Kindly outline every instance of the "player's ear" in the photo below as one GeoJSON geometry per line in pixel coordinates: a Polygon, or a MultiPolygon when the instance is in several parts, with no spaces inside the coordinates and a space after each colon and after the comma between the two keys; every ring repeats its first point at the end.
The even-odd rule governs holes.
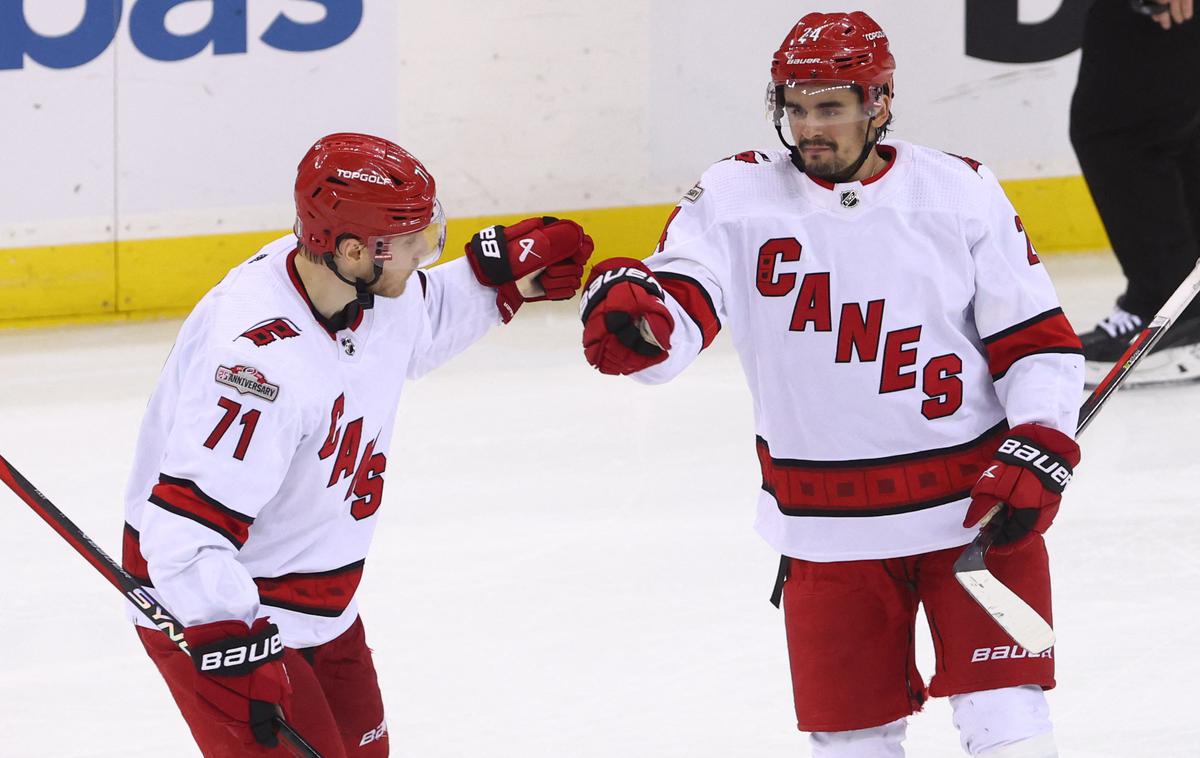
{"type": "Polygon", "coordinates": [[[338,255],[353,261],[357,261],[365,253],[366,248],[362,241],[355,237],[348,235],[340,237],[337,243],[336,250],[338,255]]]}
{"type": "Polygon", "coordinates": [[[891,100],[890,94],[883,94],[880,98],[878,111],[872,119],[872,125],[877,129],[886,124],[891,114],[890,110],[891,100]]]}

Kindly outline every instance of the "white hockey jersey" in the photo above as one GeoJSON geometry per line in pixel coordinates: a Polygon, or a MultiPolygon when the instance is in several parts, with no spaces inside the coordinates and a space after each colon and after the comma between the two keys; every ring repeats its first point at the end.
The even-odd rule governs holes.
{"type": "Polygon", "coordinates": [[[1037,421],[1073,436],[1083,381],[1081,348],[1028,237],[994,175],[977,161],[894,141],[876,148],[890,160],[885,171],[863,182],[827,183],[796,171],[786,151],[742,153],[712,166],[672,213],[655,254],[645,261],[665,290],[675,323],[668,360],[633,375],[647,384],[667,381],[684,369],[724,326],[729,328],[753,395],[758,454],[763,474],[756,527],[775,551],[818,562],[910,555],[969,543],[975,533],[962,527],[970,490],[1010,425],[1037,421]]]}
{"type": "Polygon", "coordinates": [[[290,235],[271,243],[235,269],[200,301],[183,325],[144,417],[126,497],[123,565],[186,625],[271,616],[287,646],[306,647],[328,642],[349,627],[358,613],[354,599],[378,516],[387,510],[385,487],[389,450],[400,392],[407,377],[415,377],[446,361],[500,322],[494,291],[479,284],[463,259],[413,274],[400,298],[380,298],[349,327],[332,333],[313,308],[295,267],[296,239],[290,235]]]}

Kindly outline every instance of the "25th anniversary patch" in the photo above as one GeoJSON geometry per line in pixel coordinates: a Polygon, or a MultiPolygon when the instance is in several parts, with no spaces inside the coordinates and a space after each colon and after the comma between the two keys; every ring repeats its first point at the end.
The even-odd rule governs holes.
{"type": "Polygon", "coordinates": [[[269,382],[263,373],[253,367],[241,365],[237,365],[233,367],[219,366],[216,372],[215,379],[218,383],[234,388],[241,394],[253,394],[271,402],[275,400],[279,392],[279,386],[269,382]]]}

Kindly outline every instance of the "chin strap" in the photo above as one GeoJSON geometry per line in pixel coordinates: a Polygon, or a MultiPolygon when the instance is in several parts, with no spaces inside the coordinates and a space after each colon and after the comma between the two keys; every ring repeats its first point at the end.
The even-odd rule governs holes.
{"type": "Polygon", "coordinates": [[[802,156],[798,148],[787,141],[782,132],[782,127],[781,120],[782,111],[777,110],[774,125],[780,141],[789,151],[791,161],[796,168],[802,173],[807,173],[802,156]]]}
{"type": "MultiPolygon", "coordinates": [[[[839,173],[831,177],[821,177],[826,181],[836,184],[848,181],[862,166],[878,142],[878,129],[871,137],[871,117],[866,120],[866,128],[864,132],[864,146],[856,161],[839,173]]],[[[785,113],[781,107],[776,107],[773,114],[774,126],[780,141],[789,151],[791,162],[802,173],[807,173],[803,159],[798,147],[788,142],[782,131],[782,120],[785,113]]],[[[782,87],[777,87],[776,102],[782,104],[784,96],[782,87]]]]}
{"type": "Polygon", "coordinates": [[[369,281],[358,278],[351,280],[342,275],[337,266],[332,253],[327,252],[322,257],[323,261],[339,280],[354,287],[356,292],[356,298],[353,305],[362,310],[374,308],[374,294],[368,289],[379,280],[383,271],[383,266],[378,263],[374,264],[374,277],[369,281]]]}
{"type": "Polygon", "coordinates": [[[849,181],[865,162],[870,153],[874,148],[877,142],[877,131],[875,137],[871,137],[871,120],[868,118],[864,135],[864,146],[859,156],[856,161],[841,172],[833,176],[827,178],[825,180],[836,184],[849,181]]]}

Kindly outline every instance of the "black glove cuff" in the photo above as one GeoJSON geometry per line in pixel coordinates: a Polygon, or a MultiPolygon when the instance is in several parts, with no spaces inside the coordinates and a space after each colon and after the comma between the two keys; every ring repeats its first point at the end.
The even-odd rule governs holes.
{"type": "Polygon", "coordinates": [[[1057,493],[1061,495],[1073,477],[1073,469],[1070,463],[1062,456],[1044,449],[1037,443],[1027,438],[1019,436],[1011,436],[1004,439],[993,458],[1007,464],[1023,467],[1036,475],[1046,490],[1057,493]]]}
{"type": "Polygon", "coordinates": [[[467,246],[475,272],[483,284],[494,287],[513,281],[514,275],[508,255],[508,245],[504,225],[495,225],[481,230],[472,237],[467,246]]]}
{"type": "Polygon", "coordinates": [[[592,311],[604,298],[613,287],[622,283],[630,283],[641,287],[660,300],[665,300],[663,289],[648,269],[640,264],[634,265],[623,265],[595,274],[580,295],[580,316],[582,321],[586,322],[592,311]]]}
{"type": "Polygon", "coordinates": [[[198,673],[209,676],[244,676],[263,664],[283,658],[284,647],[276,624],[267,624],[258,632],[244,637],[228,638],[201,646],[190,646],[189,650],[198,673]]]}

